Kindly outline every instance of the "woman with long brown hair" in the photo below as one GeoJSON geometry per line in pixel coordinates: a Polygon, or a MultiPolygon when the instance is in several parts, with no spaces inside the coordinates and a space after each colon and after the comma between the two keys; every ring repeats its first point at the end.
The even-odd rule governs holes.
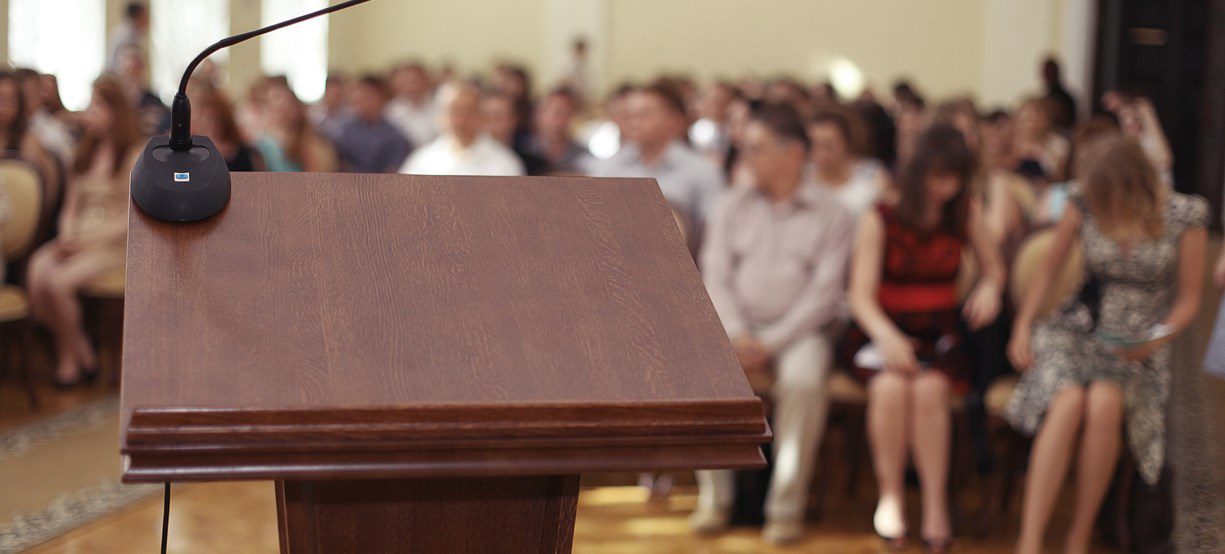
{"type": "Polygon", "coordinates": [[[1137,142],[1114,133],[1089,145],[1077,163],[1078,186],[1071,191],[1051,249],[1020,306],[1008,350],[1014,366],[1024,373],[1005,415],[1014,427],[1034,437],[1017,551],[1026,554],[1041,552],[1049,520],[1077,444],[1080,448],[1077,460],[1077,498],[1065,545],[1066,552],[1087,552],[1098,511],[1115,468],[1123,430],[1143,480],[1153,486],[1164,468],[1166,404],[1170,388],[1171,340],[1191,323],[1199,308],[1205,256],[1207,205],[1203,199],[1176,193],[1164,186],[1137,142]],[[1072,242],[1079,237],[1084,252],[1086,279],[1081,295],[1035,327],[1035,315],[1072,242]]]}
{"type": "Polygon", "coordinates": [[[84,114],[84,132],[71,168],[65,200],[59,219],[59,237],[36,251],[30,263],[29,282],[32,309],[36,318],[51,331],[55,340],[57,358],[55,376],[57,385],[70,386],[96,375],[96,355],[82,326],[82,310],[77,296],[80,290],[95,278],[123,268],[125,257],[129,174],[144,140],[138,129],[136,114],[117,82],[107,76],[94,82],[92,102],[84,114]]]}
{"type": "Polygon", "coordinates": [[[338,165],[337,156],[333,147],[315,131],[309,119],[306,107],[288,87],[273,84],[265,91],[268,124],[264,135],[255,143],[269,171],[295,172],[299,171],[314,172],[336,171],[338,165]]]}
{"type": "Polygon", "coordinates": [[[872,523],[890,548],[902,548],[907,532],[903,508],[906,459],[912,455],[919,474],[923,506],[920,536],[930,552],[946,552],[950,547],[951,527],[947,493],[951,431],[949,404],[951,391],[968,389],[970,368],[966,354],[963,328],[978,329],[995,320],[1000,309],[1004,270],[992,239],[983,222],[981,200],[969,191],[978,162],[959,131],[949,125],[933,125],[917,137],[914,150],[899,175],[895,202],[879,204],[861,217],[852,258],[849,301],[855,323],[844,342],[844,358],[868,389],[867,425],[880,496],[872,523]],[[980,271],[979,281],[962,305],[957,292],[957,279],[965,246],[970,246],[980,271]]]}
{"type": "Polygon", "coordinates": [[[258,152],[244,141],[231,104],[222,91],[210,85],[201,85],[200,90],[191,94],[194,99],[192,126],[192,133],[209,137],[222,155],[230,172],[247,172],[263,170],[263,162],[258,152]]]}

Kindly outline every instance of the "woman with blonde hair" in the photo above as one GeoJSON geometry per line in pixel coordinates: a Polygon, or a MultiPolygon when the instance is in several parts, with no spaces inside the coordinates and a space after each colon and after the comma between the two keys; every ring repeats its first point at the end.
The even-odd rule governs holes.
{"type": "Polygon", "coordinates": [[[1097,514],[1117,462],[1123,430],[1143,481],[1155,485],[1164,467],[1165,409],[1170,388],[1171,341],[1192,322],[1199,307],[1205,254],[1207,205],[1203,199],[1176,193],[1163,185],[1137,142],[1116,134],[1091,143],[1077,162],[1078,185],[1072,189],[1051,249],[1020,306],[1008,350],[1014,366],[1024,373],[1005,414],[1013,427],[1034,436],[1017,552],[1025,554],[1041,552],[1049,520],[1078,441],[1077,496],[1065,547],[1067,552],[1087,552],[1097,514]],[[1080,294],[1053,315],[1035,325],[1037,311],[1071,245],[1078,238],[1084,251],[1086,281],[1080,294]]]}
{"type": "Polygon", "coordinates": [[[60,214],[58,238],[38,249],[31,259],[29,271],[30,298],[34,316],[52,332],[56,348],[55,382],[61,386],[71,386],[96,375],[96,355],[82,326],[82,310],[77,294],[91,281],[112,271],[122,270],[125,259],[129,175],[145,139],[138,129],[137,115],[118,83],[109,77],[101,77],[93,85],[93,100],[83,116],[84,129],[69,175],[66,197],[60,214]]]}

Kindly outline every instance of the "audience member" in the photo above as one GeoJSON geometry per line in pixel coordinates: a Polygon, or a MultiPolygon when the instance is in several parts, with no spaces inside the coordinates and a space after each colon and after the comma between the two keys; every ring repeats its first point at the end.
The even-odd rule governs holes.
{"type": "Polygon", "coordinates": [[[1033,160],[1040,164],[1048,177],[1054,180],[1064,179],[1063,171],[1066,164],[1069,146],[1066,138],[1058,134],[1053,126],[1047,101],[1040,98],[1032,98],[1023,102],[1017,111],[1015,141],[1018,163],[1028,160],[1033,160]]]}
{"type": "Polygon", "coordinates": [[[510,63],[502,63],[497,66],[494,76],[494,91],[511,99],[517,115],[517,122],[512,143],[517,146],[527,139],[530,133],[530,129],[533,94],[532,81],[529,71],[522,65],[510,63]]]}
{"type": "Polygon", "coordinates": [[[410,62],[396,67],[392,72],[390,83],[394,96],[387,108],[387,117],[414,146],[421,146],[429,144],[438,137],[438,107],[435,101],[433,84],[430,74],[424,65],[418,62],[410,62]]]}
{"type": "Polygon", "coordinates": [[[339,134],[333,141],[344,171],[364,173],[395,173],[407,158],[412,148],[408,140],[383,116],[390,95],[385,82],[379,76],[365,75],[356,82],[351,96],[352,114],[342,123],[339,134]]]}
{"type": "Polygon", "coordinates": [[[593,165],[592,175],[604,177],[651,177],[657,180],[664,196],[686,221],[691,251],[696,252],[700,234],[712,205],[724,189],[723,178],[718,168],[682,142],[686,126],[684,102],[672,88],[659,84],[638,88],[628,96],[626,121],[623,130],[623,139],[627,142],[615,156],[593,165]]]}
{"type": "Polygon", "coordinates": [[[634,88],[631,84],[621,84],[606,100],[603,107],[603,119],[590,123],[583,135],[588,149],[597,159],[604,160],[610,158],[620,151],[624,138],[624,131],[628,114],[628,100],[634,88]]]}
{"type": "Polygon", "coordinates": [[[321,135],[331,141],[336,142],[341,135],[343,126],[351,117],[353,113],[351,94],[351,84],[345,75],[337,73],[331,73],[326,77],[324,92],[320,100],[309,108],[309,116],[312,123],[321,135]]]}
{"type": "Polygon", "coordinates": [[[577,142],[573,133],[574,119],[578,106],[576,98],[568,88],[559,88],[552,91],[540,100],[534,114],[534,131],[525,148],[526,153],[543,159],[547,164],[549,174],[580,174],[585,172],[592,162],[592,157],[584,146],[577,142]]]}
{"type": "Polygon", "coordinates": [[[892,168],[896,166],[897,156],[897,129],[894,121],[887,111],[876,99],[870,89],[866,89],[852,106],[866,125],[866,134],[864,148],[864,152],[867,157],[878,160],[887,168],[892,168]]]}
{"type": "Polygon", "coordinates": [[[1092,143],[1078,167],[1078,183],[1056,229],[1055,241],[1020,306],[1008,351],[1015,367],[1025,371],[1005,415],[1022,432],[1034,436],[1026,484],[1018,552],[1028,554],[1043,552],[1047,527],[1073,454],[1077,449],[1077,497],[1064,548],[1069,552],[1088,552],[1097,515],[1117,462],[1121,437],[1125,437],[1144,483],[1153,486],[1161,477],[1165,463],[1166,408],[1170,387],[1171,341],[1193,321],[1201,302],[1208,208],[1203,199],[1175,193],[1162,184],[1136,141],[1118,135],[1092,143]],[[1036,312],[1071,245],[1078,238],[1083,249],[1087,279],[1080,296],[1035,327],[1036,312]]]}
{"type": "Polygon", "coordinates": [[[927,125],[926,116],[926,102],[923,97],[903,82],[895,93],[896,102],[894,115],[896,135],[896,168],[905,166],[914,150],[917,139],[927,125]]]}
{"type": "MultiPolygon", "coordinates": [[[[771,396],[774,403],[774,470],[766,503],[765,540],[777,543],[793,542],[802,536],[807,493],[820,438],[823,432],[828,401],[824,383],[832,362],[830,327],[842,312],[847,262],[854,229],[854,216],[824,191],[804,180],[809,140],[801,118],[791,106],[781,105],[758,109],[746,127],[743,157],[755,174],[754,186],[738,187],[729,192],[710,219],[710,228],[701,256],[702,273],[713,302],[731,340],[736,356],[747,374],[775,373],[771,396]]],[[[734,488],[731,470],[699,472],[700,502],[690,522],[698,532],[714,532],[727,527],[734,488]]]]}
{"type": "Polygon", "coordinates": [[[269,115],[268,100],[270,91],[276,87],[288,88],[287,79],[283,84],[277,76],[266,76],[257,80],[249,89],[238,106],[236,113],[236,119],[245,140],[254,144],[267,133],[269,115]]]}
{"type": "Polygon", "coordinates": [[[50,330],[55,342],[55,382],[61,386],[72,386],[97,374],[97,362],[95,352],[82,326],[82,313],[78,294],[91,280],[124,267],[127,223],[129,173],[145,141],[137,126],[137,117],[124,92],[115,80],[104,76],[95,81],[92,103],[83,115],[84,127],[77,154],[71,169],[67,194],[60,217],[58,238],[40,247],[31,258],[28,282],[31,308],[36,319],[50,330]]]}
{"type": "Polygon", "coordinates": [[[546,159],[530,150],[527,146],[532,141],[530,137],[522,142],[524,147],[519,147],[515,139],[517,130],[521,128],[519,120],[519,113],[516,109],[514,99],[503,94],[495,92],[484,96],[481,105],[482,116],[486,133],[491,137],[512,150],[524,166],[526,174],[536,176],[548,174],[550,169],[546,159]]]}
{"type": "Polygon", "coordinates": [[[595,90],[593,72],[590,65],[587,40],[583,37],[576,37],[571,44],[571,55],[568,65],[564,69],[560,85],[570,90],[577,110],[584,106],[591,93],[595,90]]]}
{"type": "Polygon", "coordinates": [[[261,171],[265,169],[262,159],[256,149],[245,142],[238,127],[230,102],[220,90],[212,88],[206,88],[193,95],[192,133],[208,137],[212,140],[223,157],[229,170],[233,172],[242,172],[261,171]]]}
{"type": "Polygon", "coordinates": [[[852,213],[859,215],[871,208],[889,188],[889,178],[885,169],[878,161],[863,156],[863,134],[862,123],[854,112],[844,107],[838,106],[824,109],[815,116],[808,125],[808,131],[812,141],[812,173],[816,184],[833,195],[852,213]]]}
{"type": "Polygon", "coordinates": [[[71,165],[76,139],[73,132],[73,123],[69,118],[60,98],[55,77],[51,75],[41,75],[31,69],[19,69],[14,72],[21,86],[29,132],[36,138],[41,146],[55,157],[57,169],[61,169],[71,165]]]}
{"type": "Polygon", "coordinates": [[[124,89],[129,101],[136,110],[141,133],[147,135],[168,134],[170,126],[170,111],[150,88],[147,61],[144,53],[140,49],[129,48],[120,52],[119,61],[115,76],[124,89]]]}
{"type": "Polygon", "coordinates": [[[400,173],[434,175],[461,175],[510,176],[525,175],[524,165],[513,151],[484,132],[481,114],[482,93],[473,83],[453,82],[443,86],[439,92],[442,135],[432,143],[414,152],[401,169],[400,173]]]}
{"type": "Polygon", "coordinates": [[[311,125],[305,104],[287,87],[273,82],[265,88],[266,100],[266,121],[265,134],[255,143],[269,172],[329,172],[338,170],[338,162],[335,150],[311,125]]]}
{"type": "Polygon", "coordinates": [[[728,134],[728,126],[729,108],[739,94],[731,83],[723,81],[716,81],[703,89],[695,105],[695,115],[699,118],[689,127],[688,136],[690,142],[696,150],[705,156],[718,166],[723,166],[730,146],[730,138],[728,134]]]}
{"type": "Polygon", "coordinates": [[[145,2],[128,2],[124,9],[124,19],[112,32],[108,47],[106,62],[106,71],[119,74],[124,52],[128,50],[134,50],[140,53],[142,59],[147,59],[148,50],[147,45],[150,22],[149,8],[145,2]]]}
{"type": "Polygon", "coordinates": [[[1050,108],[1052,125],[1057,129],[1066,131],[1071,129],[1075,124],[1078,116],[1074,98],[1067,90],[1062,82],[1061,69],[1058,61],[1054,58],[1048,58],[1043,61],[1041,75],[1045,90],[1044,98],[1050,108]]]}
{"type": "MultiPolygon", "coordinates": [[[[52,155],[46,150],[31,129],[29,123],[27,103],[28,99],[16,75],[7,71],[0,70],[0,158],[20,159],[32,165],[39,173],[43,181],[44,191],[59,193],[59,167],[52,155]]],[[[37,94],[33,100],[37,102],[37,94]]]]}
{"type": "Polygon", "coordinates": [[[1015,126],[1012,116],[1006,111],[1002,109],[997,109],[984,116],[980,124],[982,147],[980,152],[983,166],[990,168],[999,168],[1009,170],[1015,170],[1019,163],[1015,149],[1015,126]]]}
{"type": "Polygon", "coordinates": [[[951,439],[949,402],[951,391],[967,389],[970,369],[964,349],[963,328],[977,329],[995,319],[1000,309],[1004,269],[983,224],[981,207],[970,191],[977,162],[956,128],[938,124],[923,132],[916,141],[914,153],[898,175],[898,198],[861,216],[852,262],[849,302],[856,325],[849,330],[843,352],[855,375],[868,386],[867,425],[880,498],[873,519],[874,528],[890,547],[900,547],[907,532],[903,506],[906,460],[912,455],[919,476],[923,505],[920,536],[930,551],[948,552],[951,532],[947,485],[951,439]],[[960,310],[956,283],[964,248],[968,244],[979,269],[979,280],[960,310]]]}

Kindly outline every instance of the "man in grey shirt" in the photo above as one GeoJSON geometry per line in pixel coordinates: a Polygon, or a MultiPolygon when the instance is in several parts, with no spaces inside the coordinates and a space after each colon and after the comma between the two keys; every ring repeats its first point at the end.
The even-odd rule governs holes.
{"type": "Polygon", "coordinates": [[[723,194],[725,181],[720,171],[715,165],[681,141],[686,131],[685,107],[682,98],[670,87],[660,83],[640,88],[631,93],[626,105],[628,113],[622,139],[627,143],[614,157],[592,164],[591,175],[598,177],[648,177],[656,179],[664,196],[685,221],[690,250],[695,252],[708,214],[715,201],[723,194]]]}
{"type": "MultiPolygon", "coordinates": [[[[774,469],[766,502],[763,538],[772,543],[790,543],[802,537],[806,495],[825,421],[827,402],[825,380],[832,363],[832,341],[828,329],[841,315],[847,268],[854,232],[854,217],[836,198],[802,179],[810,141],[797,111],[787,106],[766,106],[754,112],[746,129],[741,155],[754,173],[755,185],[733,188],[713,212],[699,262],[713,304],[732,342],[736,357],[748,375],[773,372],[774,380],[770,394],[774,404],[774,469]]],[[[734,486],[731,471],[699,471],[699,503],[690,521],[696,531],[711,534],[727,527],[734,486]]]]}

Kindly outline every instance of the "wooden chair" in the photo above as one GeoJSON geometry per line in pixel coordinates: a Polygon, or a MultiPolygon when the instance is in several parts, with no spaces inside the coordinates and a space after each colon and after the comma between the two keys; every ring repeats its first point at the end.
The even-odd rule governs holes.
{"type": "MultiPolygon", "coordinates": [[[[35,236],[40,224],[43,203],[41,179],[35,167],[21,160],[0,160],[0,185],[7,194],[10,205],[9,217],[0,232],[2,239],[3,250],[0,262],[5,263],[22,258],[32,249],[35,236]]],[[[0,349],[0,363],[6,368],[14,367],[25,387],[31,408],[37,408],[39,400],[32,374],[33,357],[31,356],[33,324],[28,297],[21,287],[0,283],[0,349]]]]}
{"type": "Polygon", "coordinates": [[[103,275],[89,283],[81,295],[86,315],[86,328],[92,330],[97,348],[99,369],[113,387],[119,387],[121,378],[125,277],[124,268],[120,268],[103,275]]]}

